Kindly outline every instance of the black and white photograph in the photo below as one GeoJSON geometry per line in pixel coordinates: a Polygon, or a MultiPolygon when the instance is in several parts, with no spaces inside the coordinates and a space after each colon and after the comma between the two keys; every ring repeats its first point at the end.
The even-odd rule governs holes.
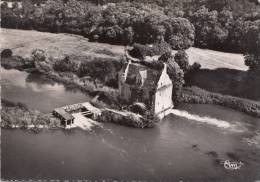
{"type": "Polygon", "coordinates": [[[1,80],[1,120],[0,124],[1,146],[0,181],[9,182],[162,182],[260,182],[260,0],[0,0],[1,11],[0,24],[1,80]]]}

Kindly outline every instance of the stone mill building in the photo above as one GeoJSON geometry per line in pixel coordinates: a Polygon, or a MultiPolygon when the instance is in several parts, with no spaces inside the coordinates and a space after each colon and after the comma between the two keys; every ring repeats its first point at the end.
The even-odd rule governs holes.
{"type": "Polygon", "coordinates": [[[151,113],[160,117],[164,117],[169,109],[173,108],[172,95],[172,91],[173,87],[172,82],[167,72],[167,66],[165,63],[163,69],[159,71],[143,65],[138,63],[133,63],[130,61],[125,64],[119,74],[119,90],[120,96],[126,103],[131,104],[138,102],[144,103],[151,113]]]}

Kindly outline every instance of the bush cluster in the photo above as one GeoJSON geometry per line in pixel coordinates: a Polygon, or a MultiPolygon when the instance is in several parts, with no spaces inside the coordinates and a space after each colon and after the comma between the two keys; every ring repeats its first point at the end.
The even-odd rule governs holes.
{"type": "Polygon", "coordinates": [[[129,52],[131,56],[141,59],[145,59],[146,56],[159,56],[171,51],[171,48],[169,44],[165,42],[160,42],[162,43],[156,43],[152,45],[145,45],[137,43],[134,43],[133,45],[133,49],[130,51],[129,52]]]}
{"type": "Polygon", "coordinates": [[[11,49],[4,49],[1,53],[1,58],[8,58],[12,56],[12,54],[13,54],[11,49]]]}
{"type": "Polygon", "coordinates": [[[15,127],[24,128],[28,128],[33,125],[36,129],[38,125],[42,125],[47,126],[52,128],[60,126],[59,125],[59,121],[46,115],[44,115],[38,112],[32,110],[22,103],[16,103],[6,100],[2,99],[1,102],[1,107],[2,105],[1,112],[1,127],[11,128],[15,127]]]}

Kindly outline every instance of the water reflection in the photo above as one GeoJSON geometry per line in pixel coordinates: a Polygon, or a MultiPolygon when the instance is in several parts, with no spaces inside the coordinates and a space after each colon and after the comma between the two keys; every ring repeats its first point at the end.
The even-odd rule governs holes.
{"type": "Polygon", "coordinates": [[[2,98],[13,101],[18,102],[22,102],[26,104],[30,108],[39,110],[43,112],[50,112],[53,108],[58,107],[69,104],[73,104],[79,102],[87,102],[91,97],[75,89],[66,89],[63,85],[53,81],[47,78],[43,75],[32,73],[28,74],[28,73],[12,69],[8,70],[1,68],[1,73],[2,81],[1,79],[2,89],[2,98]]]}

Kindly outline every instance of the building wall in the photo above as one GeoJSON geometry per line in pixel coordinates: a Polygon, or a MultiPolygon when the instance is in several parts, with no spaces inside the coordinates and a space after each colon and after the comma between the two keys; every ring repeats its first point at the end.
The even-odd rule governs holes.
{"type": "Polygon", "coordinates": [[[170,108],[172,108],[173,105],[172,100],[172,85],[167,85],[169,86],[163,87],[156,92],[155,96],[154,109],[154,113],[157,114],[166,110],[170,108]]]}
{"type": "Polygon", "coordinates": [[[155,92],[150,90],[151,89],[144,89],[136,88],[130,85],[126,84],[122,84],[120,87],[120,94],[121,98],[127,102],[127,103],[131,104],[135,102],[144,102],[142,103],[146,104],[147,108],[152,108],[151,105],[152,105],[155,92]]]}
{"type": "Polygon", "coordinates": [[[154,114],[157,114],[166,110],[173,107],[172,96],[172,91],[173,87],[172,82],[168,74],[167,73],[167,69],[166,65],[165,65],[159,80],[157,84],[157,90],[155,95],[154,108],[154,114]]]}

